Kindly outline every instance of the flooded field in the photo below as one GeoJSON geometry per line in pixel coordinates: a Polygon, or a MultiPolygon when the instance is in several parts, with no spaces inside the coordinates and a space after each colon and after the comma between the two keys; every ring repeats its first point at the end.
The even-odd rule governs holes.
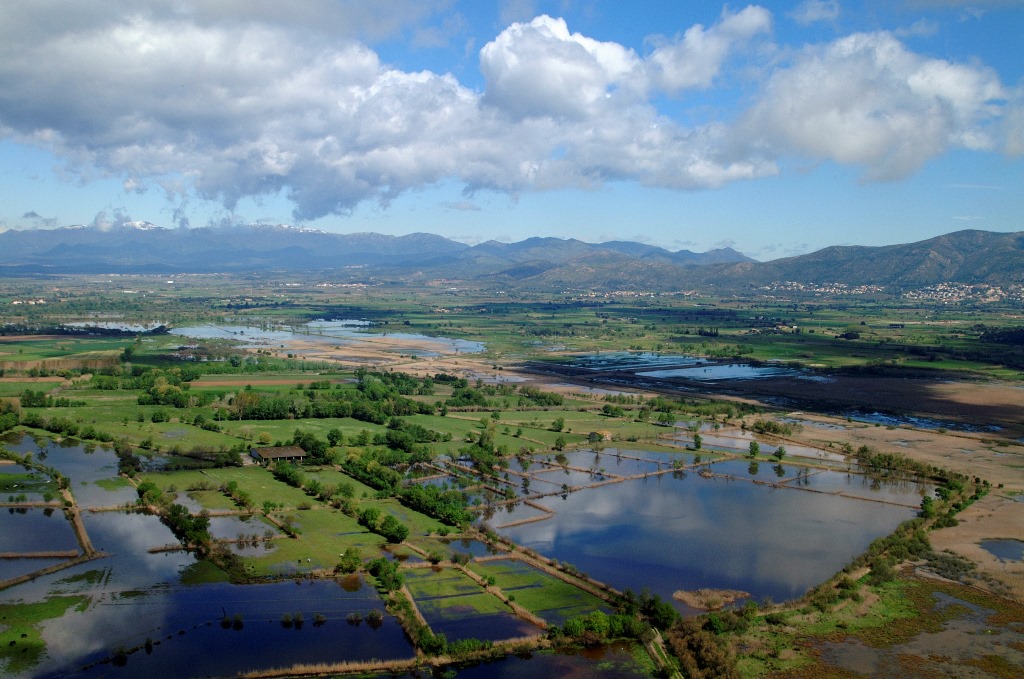
{"type": "MultiPolygon", "coordinates": [[[[543,511],[524,503],[489,519],[500,533],[548,557],[568,562],[600,581],[637,591],[645,587],[667,599],[678,589],[735,589],[748,592],[756,599],[769,597],[777,601],[793,599],[839,570],[876,538],[887,534],[901,522],[914,516],[926,489],[913,484],[872,483],[862,476],[823,470],[795,481],[799,468],[783,463],[781,476],[773,472],[775,465],[735,460],[710,463],[701,468],[716,476],[705,478],[691,469],[582,489],[536,500],[551,512],[542,521],[522,522],[545,515],[543,511]]],[[[610,471],[615,468],[616,457],[606,452],[600,454],[577,452],[572,459],[610,471]]],[[[596,474],[556,469],[539,473],[538,478],[590,483],[596,474]]]]}
{"type": "MultiPolygon", "coordinates": [[[[297,344],[312,345],[314,352],[317,347],[328,348],[349,343],[372,343],[386,338],[393,347],[386,350],[418,357],[436,357],[444,354],[477,353],[484,351],[484,343],[453,338],[433,337],[416,333],[390,332],[371,331],[374,325],[366,321],[345,319],[341,320],[318,320],[285,328],[242,325],[215,325],[211,324],[172,328],[171,334],[194,339],[228,339],[252,347],[292,347],[297,344]]],[[[302,354],[301,349],[288,349],[302,354]]]]}
{"type": "MultiPolygon", "coordinates": [[[[511,469],[527,476],[509,481],[549,495],[534,502],[490,506],[484,514],[497,531],[544,555],[565,562],[618,589],[650,590],[668,601],[678,589],[742,589],[756,599],[790,600],[833,574],[877,538],[912,516],[926,487],[871,482],[861,475],[817,469],[801,474],[799,465],[723,460],[705,452],[698,467],[695,453],[608,448],[570,451],[557,461],[544,456],[514,462],[511,469]]],[[[397,621],[389,615],[371,625],[365,615],[385,608],[379,594],[359,579],[288,580],[246,586],[211,581],[190,553],[165,548],[177,541],[157,517],[113,509],[133,499],[134,488],[116,483],[116,457],[109,449],[21,437],[10,438],[8,448],[44,461],[70,477],[72,493],[85,504],[82,519],[93,544],[105,557],[29,581],[3,593],[27,604],[58,596],[80,596],[85,602],[40,625],[48,656],[29,670],[9,672],[15,676],[107,677],[115,660],[133,674],[175,677],[233,674],[242,669],[320,662],[413,657],[413,647],[397,621]]],[[[471,638],[496,640],[540,633],[538,626],[518,617],[465,574],[453,568],[405,568],[406,583],[430,628],[452,640],[471,638]]],[[[602,602],[475,539],[447,539],[436,543],[449,553],[485,561],[470,565],[557,625],[573,615],[606,608],[602,602]]],[[[0,514],[0,551],[75,550],[75,535],[62,512],[36,508],[0,514]]],[[[244,541],[235,552],[258,560],[280,548],[270,524],[255,518],[212,516],[211,531],[216,537],[244,541]]],[[[541,653],[535,666],[515,656],[499,663],[460,670],[460,676],[486,671],[496,677],[513,668],[530,667],[524,676],[554,668],[585,672],[597,662],[620,668],[608,676],[634,676],[633,662],[541,653]]],[[[400,544],[387,554],[407,565],[424,563],[400,544]]],[[[196,512],[203,507],[203,490],[178,496],[196,512]]],[[[331,513],[301,514],[297,526],[330,520],[331,513]]],[[[502,495],[489,491],[478,494],[484,502],[500,502],[502,495]]],[[[14,576],[26,572],[1,563],[14,576]]],[[[616,659],[624,651],[607,650],[616,659]]]]}

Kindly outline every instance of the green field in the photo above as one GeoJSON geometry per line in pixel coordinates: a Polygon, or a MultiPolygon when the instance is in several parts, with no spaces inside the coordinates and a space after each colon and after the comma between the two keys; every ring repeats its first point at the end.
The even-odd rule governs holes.
{"type": "Polygon", "coordinates": [[[468,568],[485,578],[493,577],[496,585],[508,596],[514,597],[515,602],[542,618],[550,625],[562,625],[567,619],[600,610],[608,612],[610,607],[600,599],[578,588],[519,561],[510,559],[471,564],[468,568]]]}

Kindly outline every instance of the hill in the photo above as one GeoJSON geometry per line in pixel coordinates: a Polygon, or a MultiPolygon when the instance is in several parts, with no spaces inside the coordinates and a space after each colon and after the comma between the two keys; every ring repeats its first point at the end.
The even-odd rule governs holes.
{"type": "Polygon", "coordinates": [[[142,221],[104,229],[84,226],[0,233],[0,275],[33,275],[53,273],[251,273],[261,271],[335,271],[348,268],[350,276],[378,273],[397,280],[455,279],[508,288],[554,291],[674,291],[694,289],[743,291],[779,285],[800,286],[881,286],[892,289],[914,289],[944,283],[1024,284],[1024,233],[999,233],[973,230],[961,231],[914,243],[877,247],[836,245],[808,254],[760,263],[728,248],[699,253],[682,250],[675,252],[642,243],[615,241],[593,244],[574,239],[533,237],[513,244],[491,241],[471,246],[427,233],[392,236],[372,233],[338,234],[283,225],[263,225],[167,230],[142,221]]]}

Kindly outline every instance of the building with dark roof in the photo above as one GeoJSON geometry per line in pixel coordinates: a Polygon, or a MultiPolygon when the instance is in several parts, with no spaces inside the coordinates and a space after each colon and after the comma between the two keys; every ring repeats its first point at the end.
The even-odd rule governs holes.
{"type": "Polygon", "coordinates": [[[306,456],[306,452],[300,446],[268,446],[264,447],[254,447],[250,449],[250,454],[253,459],[260,464],[264,464],[272,461],[303,462],[306,456]]]}

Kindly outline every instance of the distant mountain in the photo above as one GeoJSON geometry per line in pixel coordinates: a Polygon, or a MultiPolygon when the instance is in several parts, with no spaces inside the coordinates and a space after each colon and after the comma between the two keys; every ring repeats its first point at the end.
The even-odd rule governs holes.
{"type": "Polygon", "coordinates": [[[0,275],[63,273],[186,273],[284,271],[328,271],[354,267],[348,276],[383,276],[396,280],[458,279],[511,288],[542,290],[619,290],[674,291],[690,289],[748,290],[780,283],[814,286],[835,284],[917,288],[945,282],[1003,284],[1024,282],[1024,233],[962,231],[915,243],[881,247],[837,246],[800,256],[759,263],[729,248],[700,253],[683,250],[675,252],[647,244],[619,241],[594,244],[572,239],[534,237],[513,244],[489,241],[472,247],[425,232],[396,237],[372,233],[339,234],[285,225],[262,225],[168,230],[142,221],[104,228],[76,226],[49,230],[7,231],[0,234],[0,275]]]}
{"type": "Polygon", "coordinates": [[[93,227],[68,227],[50,230],[8,231],[0,234],[0,272],[48,273],[243,272],[266,270],[316,270],[354,266],[409,265],[466,250],[468,246],[431,234],[419,233],[398,237],[372,233],[336,234],[284,225],[268,226],[263,225],[186,229],[166,229],[142,223],[129,223],[104,229],[93,227]]]}
{"type": "Polygon", "coordinates": [[[553,238],[532,238],[516,243],[485,242],[474,247],[422,232],[398,237],[372,233],[338,234],[284,225],[262,225],[185,229],[165,229],[146,222],[130,222],[105,228],[77,226],[46,230],[8,231],[0,234],[0,273],[68,273],[247,272],[259,270],[326,270],[344,267],[377,267],[399,277],[409,266],[444,277],[505,276],[511,279],[523,279],[600,254],[617,254],[635,245],[641,257],[689,265],[723,261],[751,261],[733,250],[718,250],[703,254],[682,251],[675,253],[651,246],[618,242],[605,245],[553,238]]]}
{"type": "Polygon", "coordinates": [[[852,246],[832,246],[810,254],[759,263],[748,262],[705,267],[689,273],[687,281],[698,286],[710,284],[726,287],[760,286],[787,281],[810,285],[839,283],[851,286],[874,285],[898,288],[918,288],[948,282],[970,284],[1024,284],[1024,232],[1000,233],[975,230],[964,230],[913,243],[878,247],[852,246]]]}

